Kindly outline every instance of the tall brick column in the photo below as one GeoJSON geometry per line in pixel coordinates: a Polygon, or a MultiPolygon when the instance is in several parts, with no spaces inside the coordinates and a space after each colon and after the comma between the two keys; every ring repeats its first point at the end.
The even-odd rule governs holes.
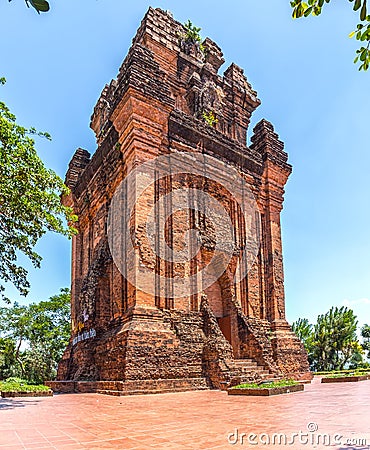
{"type": "Polygon", "coordinates": [[[271,123],[264,119],[255,125],[251,148],[259,152],[262,156],[264,168],[262,178],[262,186],[259,197],[262,213],[262,228],[263,240],[262,249],[265,271],[266,309],[265,317],[271,324],[271,341],[274,352],[274,358],[283,373],[289,376],[293,375],[296,371],[309,372],[306,352],[303,345],[292,331],[290,326],[286,319],[285,308],[284,278],[283,257],[280,215],[283,207],[284,193],[284,187],[293,168],[287,162],[288,156],[284,149],[284,145],[275,132],[271,123]]]}
{"type": "MultiPolygon", "coordinates": [[[[90,161],[90,153],[84,149],[78,148],[75,152],[70,162],[65,181],[66,185],[70,188],[71,191],[69,195],[63,198],[63,203],[67,206],[74,208],[75,204],[75,200],[72,192],[77,185],[80,176],[90,161]]],[[[82,245],[81,232],[72,237],[72,256],[71,279],[72,280],[71,287],[71,298],[73,299],[78,297],[80,293],[82,278],[81,270],[80,270],[82,263],[81,259],[82,257],[82,245]]],[[[77,320],[75,307],[77,303],[73,302],[71,304],[71,320],[72,330],[75,326],[77,320]]],[[[79,224],[73,224],[79,232],[79,224]]]]}
{"type": "Polygon", "coordinates": [[[275,132],[271,123],[264,119],[255,126],[251,148],[257,151],[262,155],[263,165],[262,186],[259,196],[262,212],[263,256],[265,269],[265,285],[267,302],[265,316],[272,324],[274,329],[290,327],[286,322],[285,311],[284,276],[280,214],[283,207],[284,187],[292,170],[291,166],[287,162],[288,156],[284,149],[284,145],[275,132]]]}

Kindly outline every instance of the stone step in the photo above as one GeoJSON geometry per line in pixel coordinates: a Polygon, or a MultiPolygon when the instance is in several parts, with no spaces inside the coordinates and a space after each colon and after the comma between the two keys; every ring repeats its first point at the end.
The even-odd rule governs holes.
{"type": "Polygon", "coordinates": [[[235,364],[239,365],[250,364],[257,365],[257,363],[256,361],[252,359],[247,359],[247,358],[245,359],[234,359],[230,361],[234,363],[235,364]]]}
{"type": "Polygon", "coordinates": [[[164,393],[184,392],[188,391],[192,391],[209,390],[208,386],[201,386],[197,387],[189,387],[185,389],[177,388],[168,388],[154,389],[138,390],[140,389],[132,390],[125,390],[121,391],[115,390],[98,390],[97,393],[105,395],[118,396],[138,395],[142,395],[164,393]]]}
{"type": "Polygon", "coordinates": [[[238,367],[242,368],[246,367],[247,368],[257,368],[259,367],[257,363],[249,362],[245,362],[247,363],[231,363],[234,367],[238,367]]]}
{"type": "Polygon", "coordinates": [[[235,367],[239,369],[242,369],[243,367],[252,368],[257,368],[258,366],[258,364],[257,363],[252,361],[250,362],[246,362],[242,363],[238,362],[237,363],[233,361],[227,361],[227,365],[230,367],[235,367]]]}
{"type": "Polygon", "coordinates": [[[242,373],[259,372],[260,370],[264,370],[262,368],[260,369],[256,367],[241,367],[229,366],[230,370],[233,371],[242,373]]]}
{"type": "Polygon", "coordinates": [[[271,375],[270,371],[265,369],[260,369],[262,370],[258,370],[257,373],[261,376],[267,375],[271,375]]]}
{"type": "Polygon", "coordinates": [[[239,363],[235,364],[232,362],[228,364],[229,367],[236,370],[240,370],[245,372],[250,371],[254,371],[259,372],[263,371],[264,372],[267,370],[268,373],[268,370],[263,366],[261,366],[256,363],[245,363],[243,364],[239,363]]]}
{"type": "Polygon", "coordinates": [[[240,368],[242,367],[231,367],[231,371],[234,372],[242,373],[243,374],[256,373],[260,375],[270,374],[271,373],[267,370],[261,367],[256,367],[250,368],[246,367],[240,368]]]}
{"type": "Polygon", "coordinates": [[[248,383],[256,376],[263,382],[271,382],[280,380],[281,378],[271,373],[265,366],[259,365],[256,360],[251,359],[248,358],[244,359],[239,359],[227,360],[226,362],[230,372],[230,380],[238,380],[238,384],[248,383]]]}
{"type": "Polygon", "coordinates": [[[231,379],[231,383],[225,383],[225,386],[221,389],[224,390],[228,388],[237,384],[248,384],[252,382],[257,382],[258,384],[263,383],[267,383],[280,381],[282,377],[274,377],[270,375],[266,375],[259,381],[251,381],[250,377],[245,376],[241,375],[237,376],[232,376],[231,379]]]}
{"type": "Polygon", "coordinates": [[[235,376],[246,376],[257,375],[261,377],[261,378],[267,376],[273,376],[269,371],[249,370],[243,370],[243,371],[239,369],[233,369],[229,371],[231,372],[230,373],[235,376]]]}
{"type": "MultiPolygon", "coordinates": [[[[201,377],[198,378],[164,379],[157,379],[117,381],[97,381],[93,382],[81,381],[64,381],[48,382],[48,386],[55,392],[71,393],[73,392],[92,393],[121,392],[125,395],[136,393],[141,393],[178,392],[196,390],[202,390],[209,389],[206,378],[201,377]]],[[[119,395],[117,394],[109,394],[112,395],[119,395]]]]}
{"type": "Polygon", "coordinates": [[[283,378],[279,377],[274,377],[270,375],[272,374],[270,374],[263,376],[262,379],[264,383],[271,382],[276,382],[281,380],[283,378]]]}
{"type": "Polygon", "coordinates": [[[251,370],[257,371],[266,370],[263,366],[257,366],[259,365],[254,366],[247,365],[243,366],[233,366],[240,370],[246,370],[250,371],[251,370]]]}

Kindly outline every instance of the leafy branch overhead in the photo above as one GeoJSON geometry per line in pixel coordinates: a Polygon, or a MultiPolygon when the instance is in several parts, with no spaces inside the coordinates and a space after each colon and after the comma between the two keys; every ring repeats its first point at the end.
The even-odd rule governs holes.
{"type": "MultiPolygon", "coordinates": [[[[25,0],[25,2],[27,6],[28,7],[32,6],[38,13],[42,12],[46,12],[49,11],[50,7],[48,2],[45,0],[25,0]]],[[[9,2],[11,1],[13,0],[9,0],[9,2]]]]}
{"type": "MultiPolygon", "coordinates": [[[[40,267],[41,256],[34,251],[34,247],[40,238],[48,231],[53,231],[69,236],[77,231],[71,226],[66,226],[65,221],[71,224],[77,220],[71,209],[63,206],[60,199],[61,195],[68,194],[68,189],[60,178],[53,171],[46,168],[36,152],[35,142],[30,136],[41,136],[50,139],[50,135],[46,133],[40,133],[34,128],[27,129],[18,125],[14,116],[4,102],[0,101],[0,203],[1,207],[0,222],[0,280],[13,284],[22,295],[26,295],[28,291],[27,271],[18,264],[18,257],[20,253],[28,257],[35,267],[40,267]]],[[[0,298],[4,290],[4,286],[0,285],[0,298]]],[[[5,84],[5,79],[0,77],[0,84],[5,84]]]]}
{"type": "MultiPolygon", "coordinates": [[[[367,0],[348,0],[349,2],[354,3],[353,8],[354,11],[359,11],[359,17],[360,21],[357,26],[356,30],[352,31],[349,36],[351,38],[355,36],[357,40],[361,42],[361,47],[356,52],[357,55],[354,61],[354,64],[360,62],[359,70],[368,70],[370,63],[370,15],[367,14],[367,0]]],[[[307,0],[307,3],[301,0],[294,0],[290,2],[293,9],[292,17],[295,18],[307,17],[310,15],[317,16],[321,14],[324,3],[330,3],[330,0],[307,0]]]]}

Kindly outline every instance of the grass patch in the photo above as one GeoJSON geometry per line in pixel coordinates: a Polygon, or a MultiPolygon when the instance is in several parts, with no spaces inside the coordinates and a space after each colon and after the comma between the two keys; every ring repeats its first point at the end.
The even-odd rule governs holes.
{"type": "Polygon", "coordinates": [[[47,391],[51,389],[44,385],[38,385],[30,384],[25,380],[18,378],[13,377],[2,381],[0,381],[0,392],[34,392],[47,391]]]}
{"type": "Polygon", "coordinates": [[[275,388],[293,386],[299,384],[297,381],[291,380],[280,380],[278,381],[271,382],[265,383],[248,383],[242,384],[232,387],[232,389],[249,389],[247,388],[256,389],[275,388]]]}
{"type": "Polygon", "coordinates": [[[314,375],[323,375],[321,376],[328,375],[334,375],[339,374],[344,375],[348,373],[349,373],[353,374],[355,371],[356,375],[360,374],[364,374],[366,375],[370,373],[370,369],[368,368],[358,368],[356,369],[348,369],[338,370],[328,371],[314,372],[314,375]]]}
{"type": "Polygon", "coordinates": [[[351,371],[353,372],[331,373],[324,375],[323,374],[324,378],[341,378],[346,377],[361,376],[370,375],[370,373],[369,371],[365,372],[361,371],[362,372],[356,371],[351,371]]]}

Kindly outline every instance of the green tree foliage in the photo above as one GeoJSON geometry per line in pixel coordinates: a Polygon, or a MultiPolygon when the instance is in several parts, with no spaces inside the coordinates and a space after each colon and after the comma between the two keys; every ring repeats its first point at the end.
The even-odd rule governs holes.
{"type": "Polygon", "coordinates": [[[312,338],[312,326],[309,322],[308,319],[303,319],[299,318],[297,321],[292,324],[292,329],[303,343],[310,342],[311,342],[312,338]]]}
{"type": "MultiPolygon", "coordinates": [[[[349,37],[355,36],[358,41],[361,42],[361,47],[356,51],[357,55],[354,61],[355,63],[360,62],[359,70],[368,70],[370,63],[370,15],[367,15],[367,0],[347,0],[353,4],[353,11],[359,11],[359,22],[355,30],[350,33],[349,37]]],[[[292,17],[295,18],[307,17],[310,15],[319,16],[325,3],[330,3],[330,0],[307,0],[307,2],[300,0],[294,0],[290,2],[293,9],[292,17]]]]}
{"type": "Polygon", "coordinates": [[[315,369],[320,371],[333,370],[339,370],[344,368],[345,364],[350,363],[352,355],[359,350],[356,332],[358,322],[356,317],[351,309],[344,307],[333,307],[325,314],[319,316],[314,327],[314,357],[316,364],[315,369]]]}
{"type": "Polygon", "coordinates": [[[370,359],[370,326],[366,324],[362,327],[361,332],[361,336],[363,339],[363,341],[362,346],[364,350],[368,352],[366,357],[370,359]]]}
{"type": "MultiPolygon", "coordinates": [[[[32,6],[40,15],[40,12],[45,12],[49,11],[50,7],[48,2],[45,0],[25,0],[25,2],[28,8],[29,7],[32,6]]],[[[9,0],[9,2],[11,1],[13,0],[9,0]]]]}
{"type": "Polygon", "coordinates": [[[11,307],[4,307],[0,308],[0,371],[2,366],[3,379],[8,376],[19,376],[33,382],[39,383],[55,377],[57,364],[61,358],[64,350],[68,343],[70,335],[70,295],[68,289],[62,289],[59,294],[52,297],[48,300],[26,306],[21,306],[16,303],[11,307]],[[1,361],[5,362],[1,367],[1,361]]]}
{"type": "Polygon", "coordinates": [[[9,308],[0,308],[0,335],[13,341],[14,345],[14,358],[20,370],[20,373],[23,378],[24,375],[24,368],[22,360],[20,356],[22,344],[24,344],[27,339],[28,329],[28,324],[30,319],[27,307],[15,303],[13,307],[9,308]]]}
{"type": "Polygon", "coordinates": [[[6,379],[10,377],[15,376],[17,372],[17,362],[15,356],[16,350],[15,346],[15,342],[10,338],[0,338],[0,379],[6,379]]]}
{"type": "Polygon", "coordinates": [[[304,344],[308,354],[311,370],[320,371],[341,370],[347,365],[351,367],[357,367],[362,364],[363,360],[362,356],[363,350],[359,342],[356,334],[357,324],[357,319],[352,310],[345,307],[332,307],[327,313],[319,316],[315,325],[310,325],[307,319],[300,319],[292,325],[293,330],[304,344]]]}
{"type": "Polygon", "coordinates": [[[68,343],[70,335],[70,296],[69,289],[61,289],[59,294],[51,297],[48,301],[43,301],[29,305],[29,310],[30,322],[28,326],[28,339],[31,345],[36,348],[41,347],[47,350],[50,355],[52,360],[59,361],[68,343]]]}
{"type": "MultiPolygon", "coordinates": [[[[35,147],[35,141],[29,136],[36,135],[50,139],[49,133],[39,133],[33,128],[27,129],[18,125],[14,116],[4,102],[0,102],[0,206],[1,210],[0,219],[0,280],[13,283],[22,295],[27,295],[29,286],[27,279],[27,271],[16,263],[19,252],[28,257],[35,267],[40,267],[41,257],[34,250],[34,246],[42,235],[49,230],[69,236],[76,231],[72,226],[64,226],[64,220],[71,224],[78,219],[73,214],[71,209],[63,206],[60,199],[62,195],[68,194],[68,190],[61,179],[53,171],[46,168],[37,154],[35,147]]],[[[0,295],[3,299],[4,286],[0,284],[0,295]]],[[[6,79],[0,78],[0,84],[4,84],[6,79]]]]}
{"type": "Polygon", "coordinates": [[[304,318],[303,319],[299,318],[297,321],[292,324],[292,329],[304,345],[307,352],[310,365],[313,363],[312,357],[313,347],[313,326],[309,323],[308,319],[304,318]]]}

